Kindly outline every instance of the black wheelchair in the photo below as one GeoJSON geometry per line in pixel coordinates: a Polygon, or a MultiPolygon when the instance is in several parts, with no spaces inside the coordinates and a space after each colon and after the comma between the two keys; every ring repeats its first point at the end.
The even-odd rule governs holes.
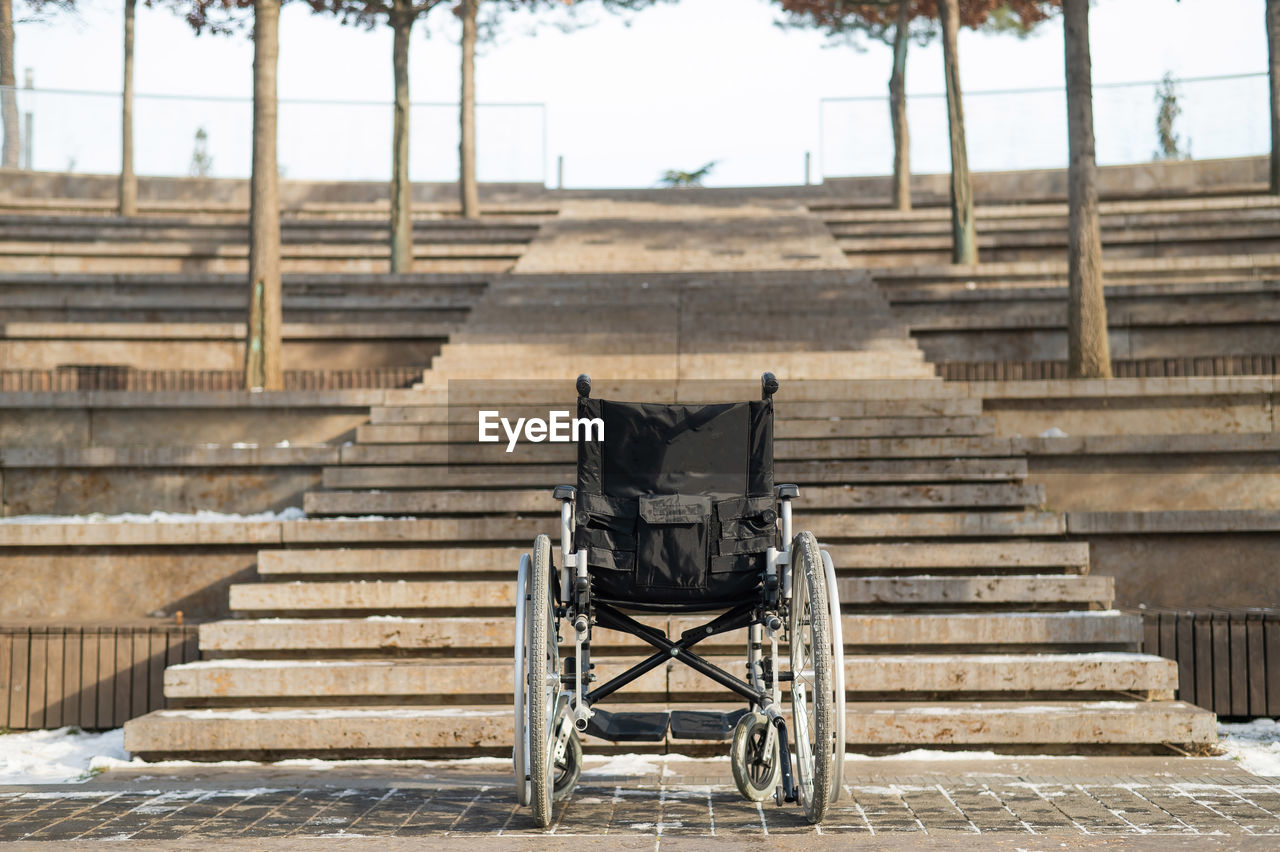
{"type": "Polygon", "coordinates": [[[844,757],[844,671],[839,599],[832,560],[808,530],[792,535],[791,501],[798,496],[798,486],[773,484],[773,396],[779,385],[771,373],[763,374],[761,401],[696,405],[628,403],[590,398],[590,377],[578,378],[578,418],[603,421],[603,441],[586,429],[577,444],[577,485],[556,487],[554,497],[561,502],[560,568],[554,566],[550,538],[540,534],[518,568],[514,652],[514,768],[519,804],[531,806],[537,825],[549,825],[553,803],[570,794],[582,768],[581,732],[614,742],[661,742],[666,739],[730,740],[731,767],[737,789],[750,801],[798,802],[815,825],[840,795],[844,757]],[[694,711],[612,712],[597,708],[611,694],[671,659],[683,663],[745,700],[747,707],[732,713],[694,711]],[[598,627],[632,634],[655,648],[652,656],[597,686],[590,658],[592,629],[598,627]],[[701,640],[746,627],[745,681],[693,651],[701,640]],[[627,613],[698,613],[718,613],[706,624],[672,637],[627,613]],[[561,621],[568,623],[573,655],[560,658],[561,621]],[[783,684],[790,695],[790,714],[783,713],[783,684]],[[780,639],[790,665],[779,665],[780,639]]]}

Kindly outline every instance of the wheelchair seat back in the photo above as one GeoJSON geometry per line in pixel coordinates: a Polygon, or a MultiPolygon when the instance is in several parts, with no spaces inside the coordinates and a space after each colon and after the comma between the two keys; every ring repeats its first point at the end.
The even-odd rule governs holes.
{"type": "Polygon", "coordinates": [[[587,550],[593,597],[630,608],[663,611],[715,610],[760,596],[768,547],[777,546],[776,501],[773,491],[773,400],[725,404],[675,405],[628,403],[580,397],[578,417],[602,419],[605,439],[599,442],[584,434],[578,444],[577,511],[575,522],[575,550],[587,550]]]}

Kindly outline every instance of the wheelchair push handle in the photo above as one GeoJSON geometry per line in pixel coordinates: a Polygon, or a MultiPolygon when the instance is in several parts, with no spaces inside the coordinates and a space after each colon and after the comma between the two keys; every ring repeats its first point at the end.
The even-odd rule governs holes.
{"type": "Polygon", "coordinates": [[[777,378],[772,372],[766,372],[761,375],[762,395],[761,400],[768,400],[779,390],[779,384],[777,378]]]}
{"type": "Polygon", "coordinates": [[[585,374],[580,374],[576,381],[576,387],[579,398],[589,398],[591,390],[591,380],[589,375],[585,374]]]}

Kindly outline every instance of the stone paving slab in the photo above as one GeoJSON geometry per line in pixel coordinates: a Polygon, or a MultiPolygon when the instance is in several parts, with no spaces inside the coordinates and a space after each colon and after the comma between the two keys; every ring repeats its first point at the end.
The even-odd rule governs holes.
{"type": "Polygon", "coordinates": [[[557,805],[551,828],[535,830],[529,811],[516,804],[505,762],[412,762],[328,764],[327,768],[277,765],[159,766],[115,770],[81,784],[0,788],[0,842],[44,841],[63,849],[71,841],[127,841],[136,848],[186,849],[216,839],[219,848],[291,849],[304,840],[381,840],[380,848],[407,848],[407,840],[456,838],[481,848],[579,848],[591,838],[608,837],[613,848],[718,848],[714,837],[740,842],[763,841],[780,848],[868,846],[882,848],[1024,849],[1095,848],[1096,839],[1161,841],[1120,848],[1175,849],[1189,838],[1204,841],[1184,848],[1275,848],[1280,836],[1280,779],[1249,775],[1225,760],[1127,757],[946,760],[852,759],[847,763],[845,794],[819,829],[807,825],[798,807],[745,803],[731,786],[727,760],[688,760],[648,756],[644,761],[590,758],[582,781],[569,801],[557,805]],[[555,836],[571,841],[562,847],[549,841],[555,836]]]}

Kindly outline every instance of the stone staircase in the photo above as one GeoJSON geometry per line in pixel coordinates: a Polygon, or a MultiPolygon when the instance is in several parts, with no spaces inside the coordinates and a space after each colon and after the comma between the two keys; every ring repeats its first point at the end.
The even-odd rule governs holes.
{"type": "MultiPolygon", "coordinates": [[[[1265,254],[1280,251],[1280,202],[1270,195],[1252,193],[1196,198],[1161,198],[1100,201],[1099,212],[1104,255],[1109,259],[1182,258],[1193,256],[1265,254]]],[[[944,205],[901,211],[861,207],[848,201],[826,200],[811,203],[810,209],[823,218],[852,265],[862,267],[887,267],[949,263],[951,245],[949,208],[944,205]]],[[[976,210],[979,253],[983,263],[1066,261],[1068,206],[1062,202],[1026,202],[1011,204],[982,204],[976,210]]]]}
{"type": "MultiPolygon", "coordinates": [[[[558,509],[548,489],[573,478],[573,445],[527,445],[512,456],[484,451],[461,433],[477,394],[520,410],[572,399],[572,376],[589,371],[597,395],[662,400],[753,397],[763,369],[778,372],[776,480],[801,485],[796,526],[813,530],[835,558],[844,610],[849,747],[857,751],[955,745],[1006,750],[1203,749],[1216,739],[1212,713],[1170,699],[1178,678],[1174,662],[1138,653],[1140,619],[1114,611],[1111,579],[1089,574],[1088,545],[1064,541],[1064,517],[1040,510],[1043,490],[1026,482],[1026,463],[1008,439],[995,438],[978,400],[936,379],[868,276],[840,266],[839,251],[814,218],[782,205],[700,211],[582,203],[546,226],[512,275],[493,284],[415,390],[399,392],[373,415],[305,503],[316,524],[350,524],[351,535],[259,555],[259,582],[233,585],[229,601],[237,618],[201,626],[202,661],[166,670],[167,708],[128,723],[125,747],[145,757],[381,756],[507,754],[511,735],[510,674],[515,566],[537,532],[555,533],[558,509]],[[412,539],[395,540],[390,519],[373,535],[369,515],[419,518],[412,539]]],[[[641,706],[707,708],[730,697],[683,666],[658,668],[615,698],[641,706]]],[[[645,655],[635,638],[600,630],[593,645],[602,679],[645,655]]],[[[746,638],[730,634],[707,642],[707,654],[732,669],[746,638]]],[[[648,622],[676,633],[698,619],[654,616],[648,622]]],[[[697,748],[699,743],[667,742],[670,751],[697,748]]]]}
{"type": "MultiPolygon", "coordinates": [[[[243,273],[247,270],[248,231],[243,213],[227,214],[152,215],[126,220],[110,215],[0,214],[0,255],[8,272],[39,273],[243,273]]],[[[494,207],[483,220],[419,219],[414,223],[414,272],[492,273],[509,270],[532,239],[547,212],[526,213],[519,208],[494,207]]],[[[282,270],[286,273],[387,273],[388,225],[365,218],[358,210],[340,209],[281,218],[282,270]]]]}

